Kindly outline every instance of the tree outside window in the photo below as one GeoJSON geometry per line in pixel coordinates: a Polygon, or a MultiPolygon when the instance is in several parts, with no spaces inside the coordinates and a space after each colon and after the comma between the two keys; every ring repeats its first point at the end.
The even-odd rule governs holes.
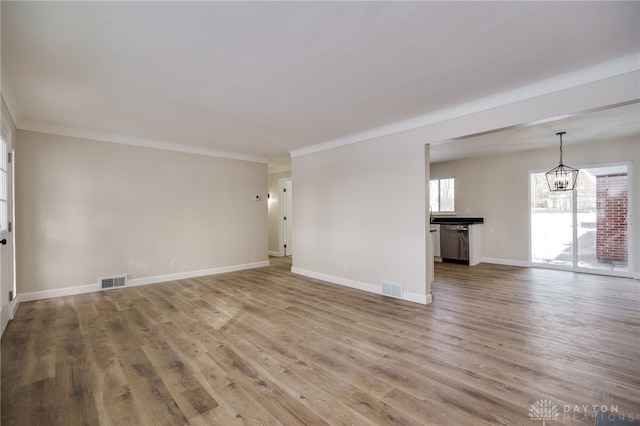
{"type": "Polygon", "coordinates": [[[455,178],[444,178],[442,179],[434,179],[430,180],[430,206],[433,213],[448,213],[455,212],[455,178]]]}

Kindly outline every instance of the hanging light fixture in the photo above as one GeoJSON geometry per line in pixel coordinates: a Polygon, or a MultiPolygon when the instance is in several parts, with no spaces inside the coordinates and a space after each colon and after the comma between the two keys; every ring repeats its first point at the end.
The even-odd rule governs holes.
{"type": "Polygon", "coordinates": [[[545,174],[550,191],[569,191],[574,189],[576,183],[579,170],[564,165],[562,158],[562,136],[567,132],[559,132],[555,134],[560,137],[560,161],[558,166],[552,169],[545,174]]]}

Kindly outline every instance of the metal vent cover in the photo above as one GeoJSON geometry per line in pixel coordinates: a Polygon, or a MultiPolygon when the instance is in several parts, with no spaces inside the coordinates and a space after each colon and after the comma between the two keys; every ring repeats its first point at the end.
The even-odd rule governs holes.
{"type": "Polygon", "coordinates": [[[126,282],[127,280],[126,275],[122,276],[102,277],[100,279],[100,285],[101,289],[106,289],[113,288],[122,287],[126,286],[126,282]]]}
{"type": "Polygon", "coordinates": [[[402,298],[403,292],[403,288],[402,284],[398,283],[388,282],[382,281],[381,286],[381,293],[384,295],[396,298],[402,298]]]}

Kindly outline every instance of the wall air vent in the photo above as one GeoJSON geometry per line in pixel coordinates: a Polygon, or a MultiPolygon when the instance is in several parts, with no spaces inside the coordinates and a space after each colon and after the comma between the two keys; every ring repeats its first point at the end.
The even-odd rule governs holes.
{"type": "Polygon", "coordinates": [[[122,287],[126,286],[127,277],[124,274],[123,276],[103,277],[99,278],[101,289],[108,289],[113,288],[122,287]]]}
{"type": "Polygon", "coordinates": [[[381,294],[392,297],[401,299],[403,294],[403,288],[402,284],[392,282],[382,281],[381,286],[381,294]]]}

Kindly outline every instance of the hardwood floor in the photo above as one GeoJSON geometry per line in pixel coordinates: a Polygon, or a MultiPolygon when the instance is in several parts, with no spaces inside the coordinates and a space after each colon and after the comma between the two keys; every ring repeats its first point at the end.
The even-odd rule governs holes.
{"type": "Polygon", "coordinates": [[[640,421],[640,284],[634,280],[484,264],[472,267],[437,263],[432,305],[424,306],[328,284],[289,273],[288,259],[272,258],[272,267],[185,280],[23,303],[2,337],[2,425],[179,425],[301,424],[520,425],[593,424],[597,409],[603,408],[629,420],[640,421]]]}

